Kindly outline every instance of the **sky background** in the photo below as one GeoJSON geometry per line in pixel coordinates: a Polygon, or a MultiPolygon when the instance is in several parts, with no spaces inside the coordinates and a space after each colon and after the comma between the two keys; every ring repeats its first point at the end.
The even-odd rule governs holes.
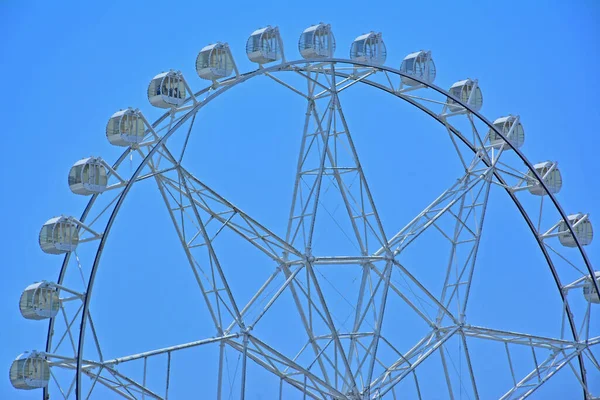
{"type": "MultiPolygon", "coordinates": [[[[600,89],[597,72],[600,61],[600,5],[597,1],[499,2],[237,2],[222,3],[133,1],[129,2],[23,2],[0,0],[3,34],[0,38],[0,67],[5,95],[0,97],[3,120],[4,156],[0,202],[7,222],[1,241],[4,275],[0,282],[0,367],[8,369],[13,359],[24,350],[44,349],[47,323],[23,320],[18,310],[18,299],[25,286],[42,279],[56,280],[62,259],[42,253],[36,240],[42,223],[56,214],[79,215],[88,200],[70,193],[66,184],[69,167],[77,160],[93,154],[114,161],[121,151],[107,142],[104,131],[108,116],[125,106],[139,107],[151,121],[163,114],[146,100],[146,85],[155,74],[172,68],[181,70],[195,90],[207,85],[194,72],[194,62],[199,49],[216,41],[229,42],[240,72],[256,69],[244,55],[245,40],[252,31],[268,24],[280,26],[287,59],[298,59],[297,40],[303,29],[320,21],[331,23],[337,42],[337,56],[346,58],[353,38],[370,30],[381,31],[388,50],[386,65],[397,68],[406,54],[424,48],[432,51],[438,73],[435,83],[444,88],[465,77],[478,78],[484,97],[483,114],[492,120],[507,113],[520,114],[527,135],[523,151],[532,162],[558,159],[565,183],[558,197],[566,212],[589,212],[593,222],[600,214],[600,165],[597,161],[600,115],[596,100],[600,89]]],[[[99,277],[96,304],[102,339],[115,356],[204,337],[203,313],[194,307],[189,271],[176,265],[186,263],[163,206],[153,187],[140,185],[127,200],[108,245],[99,277]],[[148,294],[142,303],[139,293],[148,294]]],[[[259,220],[281,233],[287,216],[304,110],[302,102],[264,78],[244,85],[203,110],[186,158],[191,171],[259,220]]],[[[360,88],[344,105],[374,196],[390,232],[398,229],[456,178],[456,157],[442,128],[406,105],[396,112],[393,99],[360,88]]],[[[496,196],[490,208],[488,250],[479,262],[491,266],[478,277],[482,282],[478,293],[497,313],[474,308],[480,323],[526,331],[546,321],[547,303],[559,297],[531,236],[506,197],[496,196]],[[507,243],[495,247],[496,237],[507,243]]],[[[224,243],[224,263],[239,266],[238,280],[249,279],[247,266],[259,260],[255,257],[240,259],[224,243]]],[[[0,399],[40,399],[41,392],[14,391],[6,377],[0,380],[0,399]]],[[[545,398],[569,398],[574,386],[556,386],[543,392],[545,398]]],[[[590,259],[597,264],[600,253],[597,241],[587,248],[590,259]]],[[[267,389],[256,388],[251,398],[270,398],[267,389]]],[[[183,389],[172,398],[184,398],[191,394],[183,389]]],[[[596,396],[600,396],[600,375],[596,375],[596,396]]],[[[321,232],[319,241],[336,240],[321,232]]],[[[494,353],[481,350],[480,358],[494,353]]]]}

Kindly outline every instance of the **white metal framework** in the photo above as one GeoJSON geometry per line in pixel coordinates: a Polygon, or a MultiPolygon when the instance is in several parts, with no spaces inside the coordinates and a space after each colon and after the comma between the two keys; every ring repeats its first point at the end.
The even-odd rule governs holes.
{"type": "Polygon", "coordinates": [[[92,196],[79,219],[61,216],[45,222],[39,237],[43,252],[65,255],[57,282],[40,282],[26,287],[18,306],[26,319],[50,319],[45,350],[21,354],[10,368],[10,381],[16,389],[43,388],[43,397],[91,399],[100,386],[125,399],[169,399],[173,355],[193,348],[213,346],[218,357],[215,391],[217,399],[244,398],[253,378],[252,367],[278,379],[270,398],[354,399],[422,398],[433,364],[438,367],[444,383],[437,395],[450,398],[480,398],[481,382],[470,350],[473,343],[499,344],[504,352],[503,383],[502,399],[528,398],[563,369],[573,377],[585,399],[594,399],[593,380],[600,377],[598,315],[600,273],[594,271],[583,247],[592,243],[593,231],[588,213],[566,214],[555,197],[563,185],[556,162],[533,164],[519,151],[525,137],[519,118],[511,115],[491,122],[479,113],[483,99],[477,80],[458,81],[447,92],[432,83],[436,75],[430,52],[422,51],[406,56],[400,69],[383,66],[387,53],[379,32],[360,36],[352,43],[350,59],[333,58],[335,42],[329,25],[319,24],[305,29],[300,40],[301,61],[285,61],[279,29],[271,26],[254,31],[245,46],[249,59],[261,66],[245,74],[238,73],[228,46],[218,43],[202,49],[196,63],[199,76],[214,82],[194,93],[179,71],[159,74],[151,82],[147,94],[152,106],[170,109],[151,125],[138,110],[129,109],[112,114],[106,130],[111,144],[128,147],[112,166],[97,157],[81,160],[72,168],[68,182],[74,193],[92,196]],[[92,316],[93,291],[106,241],[127,195],[138,182],[153,179],[169,215],[199,291],[207,311],[214,336],[110,359],[105,358],[92,316]],[[244,82],[264,75],[307,101],[286,235],[278,235],[186,169],[181,163],[197,114],[211,101],[244,82]],[[389,94],[427,114],[447,132],[465,173],[392,236],[385,230],[341,105],[340,94],[360,83],[389,94]],[[513,202],[537,244],[557,290],[557,297],[562,307],[560,336],[543,336],[472,324],[467,313],[491,192],[500,191],[513,202]],[[264,256],[273,273],[249,300],[241,301],[230,285],[231,277],[214,244],[223,231],[241,239],[264,256]],[[438,290],[417,278],[415,266],[405,265],[402,255],[433,232],[440,235],[450,249],[438,290]],[[321,254],[315,227],[328,211],[324,204],[333,191],[338,198],[354,251],[343,254],[321,254]],[[265,339],[260,328],[285,296],[291,299],[291,313],[300,319],[302,341],[282,345],[265,339]],[[388,330],[390,320],[410,313],[424,328],[408,338],[388,330]],[[357,268],[361,277],[354,294],[343,287],[343,271],[331,282],[326,271],[342,271],[342,267],[357,268]],[[165,390],[158,392],[150,380],[148,370],[159,357],[166,367],[159,371],[165,390]],[[88,266],[77,252],[86,245],[96,255],[88,266]],[[166,142],[177,133],[185,139],[179,152],[166,142]],[[122,168],[124,161],[134,154],[140,159],[135,169],[122,168]],[[516,353],[524,353],[529,363],[526,368],[513,362],[516,353]],[[239,354],[236,368],[227,367],[227,353],[239,354]],[[346,301],[350,312],[341,321],[338,303],[346,301]],[[456,368],[450,347],[457,348],[461,368],[456,368]],[[303,86],[285,78],[290,75],[302,78],[303,86]],[[129,373],[139,365],[139,375],[129,373]]]}

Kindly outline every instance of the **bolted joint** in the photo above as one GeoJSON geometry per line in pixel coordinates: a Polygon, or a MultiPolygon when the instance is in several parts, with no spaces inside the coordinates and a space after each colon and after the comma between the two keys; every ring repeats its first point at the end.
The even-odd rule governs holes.
{"type": "Polygon", "coordinates": [[[314,263],[315,259],[316,258],[312,255],[311,250],[312,249],[308,248],[307,247],[306,252],[304,255],[304,260],[306,264],[310,264],[311,265],[314,263]]]}
{"type": "Polygon", "coordinates": [[[396,253],[391,251],[390,249],[386,247],[384,258],[387,262],[391,262],[395,261],[395,257],[396,253]]]}

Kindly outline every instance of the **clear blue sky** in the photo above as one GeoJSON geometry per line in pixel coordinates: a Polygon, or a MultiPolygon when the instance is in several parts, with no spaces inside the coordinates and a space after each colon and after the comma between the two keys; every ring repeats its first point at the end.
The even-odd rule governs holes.
{"type": "MultiPolygon", "coordinates": [[[[520,114],[527,135],[523,151],[531,161],[558,160],[566,183],[558,197],[567,212],[590,212],[593,221],[600,221],[600,165],[597,161],[599,130],[600,3],[594,1],[504,2],[429,1],[425,2],[177,2],[25,2],[2,0],[0,6],[3,34],[0,38],[2,87],[4,159],[0,174],[3,192],[0,201],[7,221],[1,239],[3,276],[0,280],[0,372],[23,350],[44,349],[47,323],[23,320],[17,308],[21,290],[34,281],[56,279],[62,258],[41,253],[36,239],[42,223],[55,214],[81,214],[87,199],[69,193],[66,176],[72,162],[92,154],[113,161],[121,152],[107,142],[104,131],[108,117],[122,107],[139,107],[151,121],[162,114],[146,101],[146,85],[155,74],[170,68],[181,70],[196,90],[207,84],[194,73],[195,56],[202,47],[216,41],[229,42],[241,72],[256,68],[244,56],[245,39],[253,30],[268,24],[280,26],[288,59],[299,58],[296,43],[303,29],[322,20],[332,25],[337,41],[337,56],[346,58],[353,38],[370,30],[381,31],[388,49],[387,65],[397,68],[405,55],[419,49],[431,49],[438,69],[436,84],[445,88],[464,77],[478,78],[485,98],[482,113],[492,120],[507,113],[520,114]]],[[[153,186],[142,186],[128,198],[107,249],[98,279],[97,317],[101,338],[112,357],[212,335],[192,284],[190,274],[166,212],[153,186]]],[[[277,232],[284,232],[304,111],[302,103],[267,79],[245,84],[203,111],[194,136],[187,158],[194,173],[277,232]]],[[[396,112],[395,103],[378,93],[364,91],[365,95],[350,97],[345,105],[351,127],[356,126],[360,154],[387,229],[392,233],[452,182],[439,165],[456,157],[443,130],[406,105],[396,112]]],[[[481,318],[472,323],[525,331],[547,320],[546,301],[556,301],[558,294],[529,233],[506,197],[496,196],[489,209],[489,235],[480,262],[485,272],[475,272],[482,283],[473,313],[481,318]]],[[[224,245],[224,262],[239,266],[238,288],[261,259],[255,256],[244,257],[224,245]]],[[[14,391],[6,377],[0,380],[0,399],[40,399],[41,392],[14,391]]],[[[563,383],[541,392],[547,398],[572,398],[572,378],[566,374],[563,383]]],[[[197,368],[198,377],[206,370],[190,357],[179,359],[177,374],[197,368]]],[[[268,379],[258,375],[248,398],[271,398],[269,390],[259,386],[268,379]]],[[[598,265],[600,249],[598,239],[587,248],[590,259],[598,265]]],[[[188,382],[173,398],[185,398],[193,393],[188,382]]],[[[493,380],[493,368],[482,366],[482,374],[493,380]]],[[[497,353],[480,350],[479,361],[497,353]]],[[[600,375],[595,375],[596,396],[600,396],[600,375]]],[[[321,233],[320,241],[335,240],[321,233]]],[[[440,382],[432,371],[431,382],[440,382]]]]}

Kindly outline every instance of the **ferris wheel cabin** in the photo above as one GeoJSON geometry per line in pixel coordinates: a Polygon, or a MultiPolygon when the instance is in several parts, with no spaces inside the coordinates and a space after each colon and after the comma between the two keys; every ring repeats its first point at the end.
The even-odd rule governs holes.
{"type": "Polygon", "coordinates": [[[119,111],[113,114],[108,121],[106,129],[106,135],[110,143],[114,145],[127,147],[133,145],[141,143],[145,136],[146,127],[140,112],[131,108],[119,111]]]}
{"type": "MultiPolygon", "coordinates": [[[[419,79],[427,84],[433,83],[436,76],[436,70],[435,65],[431,57],[431,51],[421,51],[409,54],[404,59],[401,64],[400,69],[402,73],[419,79]]],[[[402,84],[409,86],[416,86],[422,83],[405,76],[401,76],[402,84]]]]}
{"type": "Polygon", "coordinates": [[[79,242],[78,225],[69,217],[60,216],[49,219],[42,227],[39,236],[39,244],[43,252],[50,254],[62,254],[73,251],[75,250],[79,242]]]}
{"type": "MultiPolygon", "coordinates": [[[[481,109],[483,102],[482,92],[479,87],[477,80],[466,79],[466,80],[456,82],[449,89],[450,94],[469,106],[475,111],[477,111],[481,109]]],[[[447,101],[448,108],[452,112],[458,112],[464,110],[464,107],[448,96],[447,101]]]]}
{"type": "Polygon", "coordinates": [[[231,75],[235,67],[235,65],[229,46],[225,43],[216,42],[217,43],[206,46],[199,53],[196,60],[196,70],[200,78],[208,80],[214,80],[227,77],[231,75]]]}
{"type": "MultiPolygon", "coordinates": [[[[540,163],[534,165],[534,168],[548,189],[550,193],[554,194],[559,192],[562,187],[562,176],[556,162],[547,161],[540,163]]],[[[533,181],[529,188],[529,192],[534,195],[543,196],[547,194],[543,186],[538,182],[533,173],[530,170],[526,175],[533,181]]]]}
{"type": "MultiPolygon", "coordinates": [[[[586,300],[592,303],[600,304],[600,297],[593,284],[592,278],[588,274],[587,280],[583,288],[583,293],[586,300]]],[[[595,276],[597,284],[600,286],[600,271],[596,271],[595,276]]]]}
{"type": "Polygon", "coordinates": [[[357,37],[352,44],[350,52],[350,58],[355,61],[378,65],[384,65],[387,55],[387,51],[381,33],[370,32],[357,37]]]}
{"type": "MultiPolygon", "coordinates": [[[[509,115],[509,116],[498,118],[493,123],[494,127],[502,133],[515,148],[520,148],[524,143],[525,137],[522,125],[516,116],[509,115]]],[[[490,143],[492,147],[500,149],[512,149],[493,129],[489,129],[489,135],[490,143]]]]}
{"type": "Polygon", "coordinates": [[[19,303],[19,308],[21,313],[24,318],[34,320],[40,320],[55,317],[59,310],[60,303],[58,290],[54,285],[44,281],[32,284],[26,287],[21,296],[19,303]]]}
{"type": "Polygon", "coordinates": [[[26,352],[18,356],[12,363],[9,374],[10,381],[14,388],[27,390],[47,387],[50,379],[50,367],[48,362],[43,354],[36,351],[26,352]]]}
{"type": "Polygon", "coordinates": [[[183,76],[180,72],[170,71],[155,76],[150,83],[148,87],[148,99],[153,106],[160,108],[168,108],[181,106],[184,102],[186,97],[186,91],[185,82],[183,76]]]}
{"type": "Polygon", "coordinates": [[[246,46],[246,52],[249,59],[252,62],[260,64],[265,64],[276,61],[281,59],[283,54],[283,47],[278,28],[269,26],[254,31],[248,39],[246,46]]]}
{"type": "Polygon", "coordinates": [[[73,193],[81,195],[90,195],[104,192],[107,186],[108,182],[107,170],[100,158],[91,157],[77,161],[71,168],[68,177],[68,181],[70,189],[73,193]]]}
{"type": "Polygon", "coordinates": [[[330,24],[319,23],[304,30],[299,39],[298,48],[300,53],[303,58],[308,59],[332,57],[335,51],[336,45],[330,24]]]}
{"type": "MultiPolygon", "coordinates": [[[[567,218],[570,223],[577,238],[582,246],[588,245],[592,242],[593,236],[593,231],[591,222],[589,219],[587,214],[579,213],[567,216],[567,218]]],[[[569,230],[566,223],[563,219],[558,226],[559,233],[558,237],[561,244],[567,247],[578,247],[575,239],[569,230]]]]}

